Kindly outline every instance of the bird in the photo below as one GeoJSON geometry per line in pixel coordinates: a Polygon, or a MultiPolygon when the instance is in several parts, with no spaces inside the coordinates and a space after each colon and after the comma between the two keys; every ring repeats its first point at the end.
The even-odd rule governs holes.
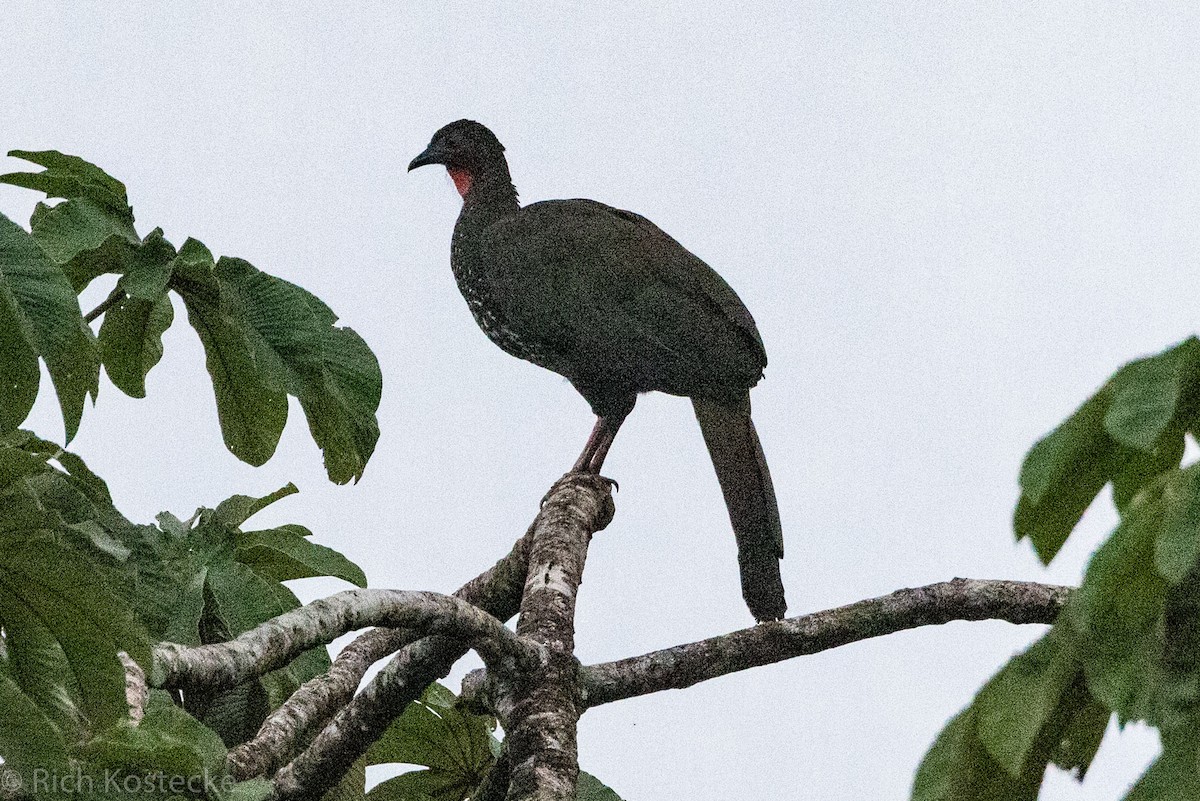
{"type": "Polygon", "coordinates": [[[616,434],[641,393],[656,391],[690,398],[725,500],[736,541],[742,594],[751,613],[758,622],[781,619],[787,610],[780,570],[784,544],[778,506],[768,466],[751,415],[749,390],[761,380],[767,360],[763,342],[752,316],[735,292],[713,269],[644,216],[586,199],[548,200],[521,206],[502,145],[489,127],[465,118],[441,127],[408,166],[408,172],[425,165],[444,165],[463,201],[451,240],[451,267],[458,286],[479,327],[501,350],[564,376],[591,406],[597,421],[572,471],[599,474],[616,434]]]}

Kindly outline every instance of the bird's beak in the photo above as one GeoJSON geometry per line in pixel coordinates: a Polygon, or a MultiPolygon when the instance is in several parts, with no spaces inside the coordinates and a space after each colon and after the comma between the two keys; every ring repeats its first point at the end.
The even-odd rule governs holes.
{"type": "Polygon", "coordinates": [[[412,171],[415,168],[432,164],[445,164],[445,153],[439,148],[431,143],[424,151],[412,160],[408,166],[408,171],[412,171]]]}

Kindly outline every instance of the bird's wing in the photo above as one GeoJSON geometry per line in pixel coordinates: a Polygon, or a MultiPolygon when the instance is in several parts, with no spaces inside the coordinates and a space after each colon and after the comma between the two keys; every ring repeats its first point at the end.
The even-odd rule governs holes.
{"type": "Polygon", "coordinates": [[[611,363],[625,363],[630,372],[648,364],[659,372],[646,378],[648,387],[692,395],[691,385],[713,381],[745,388],[755,383],[766,363],[765,350],[751,315],[728,284],[705,263],[644,217],[586,199],[535,203],[490,228],[484,242],[492,276],[512,305],[507,311],[515,323],[535,327],[605,352],[611,363]]]}
{"type": "Polygon", "coordinates": [[[752,316],[737,294],[719,274],[646,217],[630,211],[618,209],[592,200],[577,199],[559,202],[570,206],[590,223],[605,231],[621,229],[620,236],[648,257],[638,268],[649,268],[658,280],[693,299],[702,300],[721,314],[752,342],[766,365],[765,348],[752,316]]]}

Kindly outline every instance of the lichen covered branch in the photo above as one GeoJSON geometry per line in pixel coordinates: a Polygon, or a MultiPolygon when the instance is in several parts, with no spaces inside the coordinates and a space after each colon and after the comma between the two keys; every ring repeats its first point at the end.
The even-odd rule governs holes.
{"type": "Polygon", "coordinates": [[[1017,623],[1053,623],[1071,590],[1067,587],[1017,581],[960,579],[914,588],[828,610],[759,625],[731,633],[638,656],[583,668],[582,673],[586,706],[593,706],[668,689],[680,689],[723,675],[917,627],[951,622],[993,619],[1017,623]]]}
{"type": "MultiPolygon", "coordinates": [[[[591,535],[607,525],[613,514],[611,487],[606,480],[594,475],[569,473],[551,491],[535,527],[524,594],[517,632],[546,646],[549,661],[543,670],[514,676],[513,683],[497,696],[498,713],[506,731],[509,774],[508,801],[567,801],[575,798],[578,769],[576,728],[582,708],[574,649],[574,619],[576,600],[591,535]]],[[[507,684],[506,677],[492,677],[507,684]]]]}
{"type": "Polygon", "coordinates": [[[202,685],[209,689],[232,686],[286,664],[306,650],[332,641],[346,632],[369,626],[407,627],[423,633],[447,633],[468,641],[495,670],[529,669],[538,665],[543,658],[542,649],[535,643],[515,635],[497,619],[465,601],[439,593],[392,590],[349,590],[295,609],[266,622],[228,642],[197,646],[163,643],[154,647],[151,685],[172,688],[202,685]]]}
{"type": "MultiPolygon", "coordinates": [[[[342,651],[333,662],[328,672],[307,682],[267,717],[253,739],[230,750],[226,763],[232,775],[241,780],[270,775],[292,759],[307,736],[350,703],[369,667],[379,660],[417,641],[423,635],[410,629],[377,628],[364,633],[342,651]]],[[[510,552],[489,569],[461,587],[454,595],[504,621],[516,614],[526,571],[530,536],[528,532],[514,544],[510,552]]],[[[443,640],[459,650],[456,660],[465,651],[455,640],[443,640]]]]}

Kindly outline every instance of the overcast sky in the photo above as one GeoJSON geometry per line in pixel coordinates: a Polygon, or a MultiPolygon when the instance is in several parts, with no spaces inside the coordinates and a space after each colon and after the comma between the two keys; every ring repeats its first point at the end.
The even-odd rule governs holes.
{"type": "MultiPolygon", "coordinates": [[[[379,447],[358,486],[329,485],[297,405],[275,459],[257,470],[237,462],[222,446],[200,344],[180,313],[142,402],[123,397],[106,379],[72,447],[108,480],[119,507],[140,522],[167,508],[183,516],[234,493],[263,494],[291,480],[303,491],[254,519],[262,526],[298,521],[363,566],[373,586],[450,591],[494,562],[525,529],[546,489],[574,460],[592,424],[588,407],[562,378],[503,354],[478,331],[449,272],[449,239],[461,200],[439,170],[403,171],[438,126],[465,116],[487,123],[505,144],[523,201],[585,196],[645,214],[721,272],[756,316],[771,362],[753,395],[754,413],[779,494],[787,551],[783,572],[793,615],[956,576],[1078,582],[1087,558],[1115,522],[1106,492],[1049,570],[1010,534],[1022,455],[1126,360],[1160,350],[1195,331],[1200,209],[1200,7],[1190,3],[655,3],[652,12],[602,3],[340,3],[272,13],[267,5],[6,2],[0,60],[0,146],[60,150],[93,160],[126,183],[142,234],[159,225],[178,246],[188,235],[316,292],[376,350],[385,378],[379,447]]],[[[581,764],[628,798],[902,798],[933,736],[1007,658],[1041,633],[1041,627],[965,622],[906,633],[588,712],[580,724],[581,764]]],[[[739,593],[733,540],[719,490],[687,400],[644,396],[618,437],[604,471],[621,483],[616,521],[594,540],[579,601],[578,654],[585,663],[618,658],[751,625],[739,593]]],[[[1156,753],[1153,732],[1110,732],[1083,788],[1052,771],[1043,799],[1117,799],[1156,753]]],[[[0,186],[0,211],[26,225],[38,194],[0,186]]],[[[28,425],[61,440],[54,397],[44,393],[28,425]]],[[[310,580],[297,589],[308,600],[343,587],[310,580]]],[[[3,172],[28,165],[2,158],[3,172]]]]}

